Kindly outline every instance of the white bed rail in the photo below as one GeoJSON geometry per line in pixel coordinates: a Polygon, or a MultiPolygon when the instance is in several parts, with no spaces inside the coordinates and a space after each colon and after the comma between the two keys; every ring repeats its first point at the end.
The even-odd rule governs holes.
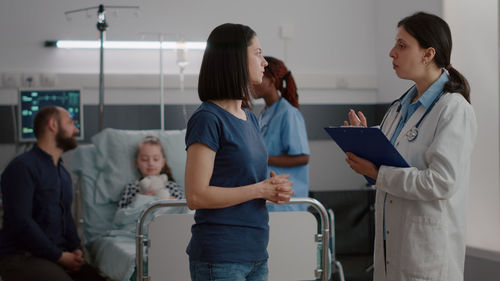
{"type": "MultiPolygon", "coordinates": [[[[329,255],[329,242],[330,232],[328,214],[325,208],[320,202],[312,198],[302,197],[300,198],[293,198],[285,204],[302,204],[310,206],[316,210],[320,217],[319,221],[321,228],[321,233],[316,234],[315,239],[321,246],[321,264],[315,271],[315,276],[317,280],[328,281],[329,255]]],[[[148,281],[149,277],[148,274],[144,274],[144,247],[148,245],[149,241],[144,232],[145,223],[148,216],[155,210],[164,207],[184,207],[188,205],[185,200],[161,200],[151,204],[144,210],[142,212],[137,222],[136,239],[136,265],[137,281],[148,281]]],[[[268,202],[266,204],[272,204],[274,203],[268,202]]]]}

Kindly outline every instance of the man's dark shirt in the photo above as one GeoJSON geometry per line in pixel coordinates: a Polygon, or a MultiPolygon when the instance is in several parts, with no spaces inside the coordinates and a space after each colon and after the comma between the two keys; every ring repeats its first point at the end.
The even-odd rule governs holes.
{"type": "Polygon", "coordinates": [[[76,228],[71,213],[72,191],[72,182],[69,174],[63,166],[61,158],[55,167],[52,156],[45,152],[36,145],[30,151],[26,152],[12,160],[3,172],[1,179],[1,189],[3,196],[3,226],[0,232],[0,258],[23,251],[27,251],[37,256],[56,262],[64,251],[72,251],[80,247],[80,241],[77,235],[76,228]]]}

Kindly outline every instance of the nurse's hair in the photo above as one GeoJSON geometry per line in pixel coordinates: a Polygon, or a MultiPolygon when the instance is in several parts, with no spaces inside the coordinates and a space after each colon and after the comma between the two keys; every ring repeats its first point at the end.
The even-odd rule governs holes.
{"type": "Polygon", "coordinates": [[[242,107],[250,107],[249,75],[248,66],[248,54],[247,47],[251,45],[251,41],[256,34],[250,27],[239,24],[226,23],[215,28],[210,34],[208,38],[201,65],[198,84],[198,93],[201,101],[229,99],[237,99],[242,100],[242,107]]]}
{"type": "Polygon", "coordinates": [[[280,92],[282,97],[292,104],[294,107],[299,108],[298,99],[297,89],[294,78],[291,73],[282,61],[273,57],[266,56],[264,57],[268,64],[265,68],[264,75],[269,78],[274,78],[274,85],[276,89],[280,92]]]}
{"type": "MultiPolygon", "coordinates": [[[[135,154],[134,159],[137,160],[141,149],[143,145],[147,144],[150,145],[155,145],[159,147],[163,156],[165,160],[165,164],[162,169],[160,173],[165,174],[168,176],[168,180],[171,181],[175,182],[174,178],[173,178],[171,170],[167,163],[167,160],[165,151],[162,145],[161,140],[157,137],[152,135],[148,135],[141,140],[138,145],[137,145],[135,154]]],[[[143,176],[139,170],[138,171],[140,175],[143,176]]]]}
{"type": "Polygon", "coordinates": [[[397,27],[402,27],[419,42],[420,47],[425,48],[431,47],[435,49],[435,55],[433,60],[437,66],[446,69],[450,75],[450,79],[445,85],[444,90],[447,92],[459,92],[470,104],[470,87],[466,78],[452,66],[450,61],[452,46],[452,40],[450,28],[444,20],[435,15],[422,12],[418,12],[410,16],[404,18],[398,23],[397,27]]]}

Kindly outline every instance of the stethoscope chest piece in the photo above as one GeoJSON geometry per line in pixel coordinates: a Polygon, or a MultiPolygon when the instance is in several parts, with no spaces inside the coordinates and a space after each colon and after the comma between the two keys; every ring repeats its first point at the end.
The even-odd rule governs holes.
{"type": "Polygon", "coordinates": [[[406,137],[409,142],[412,142],[417,138],[418,134],[418,128],[416,127],[411,128],[406,134],[406,137]]]}

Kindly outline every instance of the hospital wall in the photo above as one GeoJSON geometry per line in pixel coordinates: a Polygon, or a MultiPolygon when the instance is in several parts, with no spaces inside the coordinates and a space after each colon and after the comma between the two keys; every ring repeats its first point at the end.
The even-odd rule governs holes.
{"type": "MultiPolygon", "coordinates": [[[[472,100],[478,119],[479,128],[478,143],[474,152],[469,205],[469,216],[467,280],[494,280],[500,264],[500,210],[498,149],[499,145],[498,84],[498,3],[492,0],[482,0],[481,5],[467,0],[416,1],[408,0],[322,0],[300,1],[278,0],[268,1],[192,0],[106,1],[106,5],[141,5],[138,17],[129,11],[108,12],[107,40],[156,40],[161,32],[166,40],[205,41],[211,29],[222,22],[238,22],[250,25],[259,35],[265,54],[284,59],[298,82],[301,108],[307,124],[311,150],[311,190],[364,188],[364,180],[345,165],[343,154],[322,130],[323,126],[340,124],[349,108],[362,109],[377,121],[386,106],[408,86],[410,82],[398,79],[394,74],[388,53],[393,43],[397,20],[419,9],[443,15],[450,23],[455,41],[452,63],[469,78],[472,88],[472,100]],[[283,27],[292,38],[282,38],[283,27]],[[484,274],[483,278],[474,279],[478,271],[484,274]]],[[[85,143],[97,132],[97,121],[99,53],[95,50],[63,50],[43,47],[44,40],[67,39],[96,40],[95,14],[75,14],[67,22],[64,11],[98,5],[99,1],[51,0],[36,1],[24,0],[2,0],[0,7],[0,172],[16,153],[21,153],[24,147],[15,145],[12,123],[17,97],[16,87],[4,85],[3,78],[14,77],[21,88],[21,78],[27,75],[40,79],[42,75],[51,79],[58,88],[77,87],[82,89],[85,114],[85,143]]],[[[105,81],[105,125],[116,128],[137,129],[159,128],[159,55],[158,51],[105,51],[104,63],[105,81]]],[[[196,92],[196,78],[202,55],[202,51],[187,51],[184,90],[180,91],[180,79],[176,53],[172,51],[164,51],[162,64],[165,75],[166,128],[180,128],[184,121],[183,108],[189,113],[199,104],[196,92]]],[[[262,107],[262,102],[256,102],[256,112],[262,107]]]]}
{"type": "Polygon", "coordinates": [[[468,237],[469,253],[482,258],[500,261],[500,218],[499,157],[499,22],[498,18],[499,10],[498,1],[491,0],[481,1],[481,5],[477,6],[465,0],[444,0],[444,16],[450,23],[454,40],[454,53],[452,57],[452,64],[468,78],[471,85],[471,99],[478,121],[478,133],[475,149],[472,157],[471,186],[469,194],[468,231],[468,237]]]}

